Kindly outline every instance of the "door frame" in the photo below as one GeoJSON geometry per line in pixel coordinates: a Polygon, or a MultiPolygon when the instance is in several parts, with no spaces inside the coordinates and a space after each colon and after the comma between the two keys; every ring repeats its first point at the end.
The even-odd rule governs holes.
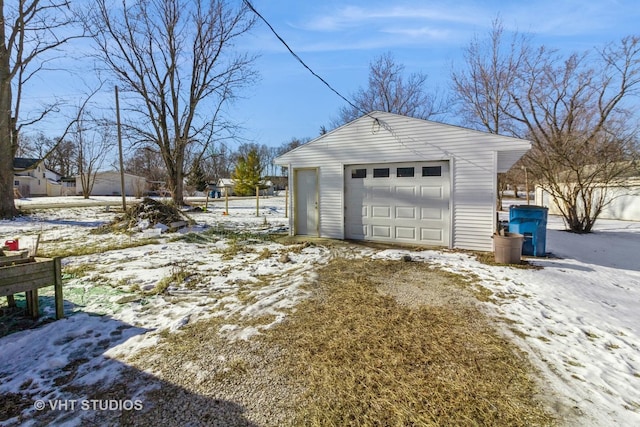
{"type": "Polygon", "coordinates": [[[293,213],[294,211],[293,219],[294,235],[298,235],[299,223],[299,209],[300,201],[298,195],[298,176],[299,172],[309,171],[313,171],[315,174],[315,227],[314,234],[310,234],[311,230],[310,229],[306,235],[319,237],[320,223],[320,211],[319,188],[319,167],[304,167],[302,168],[295,168],[293,171],[294,184],[293,205],[293,213]]]}

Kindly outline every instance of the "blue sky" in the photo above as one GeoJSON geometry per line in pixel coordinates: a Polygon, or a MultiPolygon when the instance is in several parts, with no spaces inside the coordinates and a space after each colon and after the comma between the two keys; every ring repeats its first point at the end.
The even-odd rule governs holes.
{"type": "MultiPolygon", "coordinates": [[[[640,7],[636,0],[585,0],[473,1],[469,0],[447,1],[407,0],[403,1],[355,0],[326,0],[313,2],[305,0],[251,0],[255,7],[308,65],[344,95],[348,97],[367,82],[369,63],[384,52],[393,52],[397,63],[404,65],[407,73],[418,72],[428,73],[430,88],[448,89],[452,67],[462,67],[462,51],[475,35],[484,36],[489,31],[492,21],[499,16],[506,30],[534,33],[534,42],[568,53],[589,49],[631,34],[640,34],[640,7]]],[[[237,101],[230,110],[232,116],[244,126],[243,136],[252,142],[276,146],[288,141],[293,137],[317,137],[321,126],[328,126],[344,102],[299,64],[263,23],[257,25],[238,47],[260,55],[256,63],[261,76],[256,85],[243,93],[244,98],[237,101]]],[[[39,85],[28,92],[25,107],[32,101],[59,96],[79,94],[87,90],[79,77],[66,78],[59,76],[42,77],[39,85]]],[[[113,103],[113,88],[106,88],[101,98],[108,105],[113,103]]],[[[49,133],[56,128],[56,124],[49,122],[38,126],[49,133]]]]}
{"type": "MultiPolygon", "coordinates": [[[[252,0],[255,7],[312,69],[347,97],[367,83],[369,62],[389,50],[408,72],[425,72],[434,88],[448,89],[452,67],[462,67],[462,51],[475,35],[483,36],[488,32],[494,19],[500,15],[505,29],[533,33],[535,41],[568,53],[592,48],[631,34],[640,34],[640,5],[635,1],[584,0],[580,1],[546,0],[514,1],[424,1],[333,0],[318,2],[302,1],[252,0]]],[[[277,145],[294,137],[317,137],[321,125],[329,125],[344,102],[316,79],[293,58],[263,24],[259,24],[247,42],[250,48],[262,55],[257,63],[262,78],[249,97],[237,103],[235,110],[247,128],[245,135],[261,143],[277,145]]]]}

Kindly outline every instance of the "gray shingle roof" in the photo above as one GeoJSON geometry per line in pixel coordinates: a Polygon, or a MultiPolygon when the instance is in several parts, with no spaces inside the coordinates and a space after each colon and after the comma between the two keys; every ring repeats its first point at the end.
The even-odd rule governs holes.
{"type": "Polygon", "coordinates": [[[14,158],[13,163],[13,169],[16,170],[28,170],[34,168],[38,163],[42,161],[42,159],[26,158],[14,158]]]}

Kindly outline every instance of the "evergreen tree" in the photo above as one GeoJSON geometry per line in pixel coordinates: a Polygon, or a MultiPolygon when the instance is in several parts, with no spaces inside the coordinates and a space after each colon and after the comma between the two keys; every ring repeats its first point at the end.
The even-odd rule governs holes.
{"type": "Polygon", "coordinates": [[[200,162],[196,162],[194,165],[192,170],[189,176],[187,181],[187,185],[195,188],[196,190],[201,192],[207,190],[207,180],[203,170],[200,164],[200,162]]]}
{"type": "Polygon", "coordinates": [[[246,155],[239,156],[232,177],[234,181],[234,190],[237,195],[242,196],[246,196],[255,195],[255,188],[261,184],[261,176],[263,171],[263,167],[261,163],[261,159],[258,151],[254,148],[249,151],[246,155]]]}

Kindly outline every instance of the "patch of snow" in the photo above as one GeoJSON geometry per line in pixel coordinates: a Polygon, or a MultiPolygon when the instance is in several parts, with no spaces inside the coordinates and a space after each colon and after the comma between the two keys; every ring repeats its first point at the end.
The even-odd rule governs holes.
{"type": "MultiPolygon", "coordinates": [[[[109,384],[131,356],[157,344],[162,330],[177,334],[186,325],[211,316],[226,320],[220,332],[234,339],[248,339],[283,320],[301,299],[309,295],[309,285],[318,279],[315,270],[333,256],[329,249],[318,245],[292,248],[277,243],[256,241],[246,244],[222,235],[202,243],[188,243],[188,232],[206,233],[210,228],[257,233],[288,229],[288,219],[284,217],[284,197],[264,198],[256,216],[255,199],[230,200],[228,210],[221,199],[210,200],[207,212],[189,212],[197,226],[173,233],[163,231],[156,243],[65,258],[62,263],[65,269],[89,267],[85,275],[64,280],[66,318],[0,338],[0,393],[16,393],[26,386],[35,399],[64,397],[53,382],[65,374],[65,367],[78,365],[73,384],[109,384]],[[139,290],[152,291],[164,277],[190,275],[186,281],[170,284],[169,291],[155,296],[139,290]],[[267,318],[264,325],[243,326],[242,318],[267,318]],[[284,253],[291,262],[281,262],[284,253]]],[[[340,256],[399,259],[408,254],[414,262],[428,262],[446,270],[478,279],[479,285],[491,291],[495,302],[483,304],[489,310],[509,321],[504,330],[526,352],[553,388],[554,398],[581,413],[580,425],[640,426],[640,223],[600,220],[592,234],[578,235],[565,232],[561,218],[550,216],[548,225],[546,250],[554,256],[528,259],[543,269],[522,269],[481,264],[472,256],[458,251],[345,248],[340,256]]],[[[89,233],[96,227],[110,221],[115,215],[101,206],[40,210],[12,221],[0,221],[0,235],[6,240],[18,237],[25,245],[40,234],[40,247],[50,251],[87,246],[105,247],[115,243],[126,245],[143,240],[143,233],[115,236],[89,233]]],[[[19,200],[23,207],[40,203],[78,203],[78,197],[19,200]]],[[[91,198],[97,203],[119,204],[120,198],[91,198]]],[[[53,314],[53,308],[41,302],[43,313],[53,314]]],[[[51,289],[42,289],[41,297],[52,296],[51,289]]]]}

